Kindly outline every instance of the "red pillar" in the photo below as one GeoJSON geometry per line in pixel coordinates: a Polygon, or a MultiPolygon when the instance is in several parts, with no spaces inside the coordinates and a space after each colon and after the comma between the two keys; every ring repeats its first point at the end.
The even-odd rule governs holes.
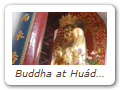
{"type": "Polygon", "coordinates": [[[47,21],[47,18],[48,12],[37,12],[35,18],[31,34],[29,42],[26,53],[23,65],[37,65],[39,61],[39,57],[41,52],[42,43],[44,34],[47,21]]]}

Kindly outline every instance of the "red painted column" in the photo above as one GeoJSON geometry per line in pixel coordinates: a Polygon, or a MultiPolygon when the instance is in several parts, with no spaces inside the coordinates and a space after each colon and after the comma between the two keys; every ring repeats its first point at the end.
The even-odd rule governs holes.
{"type": "Polygon", "coordinates": [[[35,18],[31,34],[28,46],[25,57],[23,65],[37,65],[39,61],[39,57],[41,52],[42,43],[44,34],[47,21],[47,18],[48,12],[37,12],[35,18]]]}

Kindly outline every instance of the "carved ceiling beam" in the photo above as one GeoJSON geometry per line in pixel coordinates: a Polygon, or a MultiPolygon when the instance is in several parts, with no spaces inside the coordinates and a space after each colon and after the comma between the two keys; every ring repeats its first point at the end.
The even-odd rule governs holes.
{"type": "Polygon", "coordinates": [[[54,28],[47,24],[47,26],[46,27],[53,30],[54,28]]]}
{"type": "Polygon", "coordinates": [[[44,54],[49,56],[50,51],[47,49],[45,48],[47,47],[43,47],[42,51],[43,53],[44,54]]]}
{"type": "Polygon", "coordinates": [[[41,55],[41,58],[45,60],[49,61],[49,58],[48,58],[43,55],[41,55]]]}
{"type": "Polygon", "coordinates": [[[50,31],[46,33],[45,32],[45,36],[47,36],[55,31],[53,30],[50,31]]]}

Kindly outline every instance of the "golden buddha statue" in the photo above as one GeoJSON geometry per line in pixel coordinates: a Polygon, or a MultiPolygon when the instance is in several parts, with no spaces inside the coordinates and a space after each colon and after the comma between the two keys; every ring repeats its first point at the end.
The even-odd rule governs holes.
{"type": "MultiPolygon", "coordinates": [[[[58,48],[54,51],[55,57],[53,59],[51,63],[51,65],[85,65],[85,61],[84,61],[87,56],[87,50],[86,50],[86,41],[84,36],[84,33],[83,30],[81,28],[74,28],[74,26],[71,23],[64,26],[63,26],[63,30],[64,30],[64,37],[65,37],[65,39],[67,39],[67,42],[60,47],[58,46],[58,48]]],[[[73,18],[73,17],[70,17],[68,14],[69,18],[68,17],[66,17],[67,19],[66,20],[69,19],[69,22],[70,22],[70,20],[71,20],[72,23],[73,23],[73,21],[75,21],[75,20],[69,19],[69,18],[73,18]]],[[[62,23],[61,25],[65,25],[62,23]]],[[[76,18],[74,17],[74,19],[76,18]]],[[[64,19],[64,18],[63,18],[64,19]]],[[[62,20],[61,21],[62,21],[62,20]]],[[[64,20],[63,20],[64,21],[64,20]]]]}

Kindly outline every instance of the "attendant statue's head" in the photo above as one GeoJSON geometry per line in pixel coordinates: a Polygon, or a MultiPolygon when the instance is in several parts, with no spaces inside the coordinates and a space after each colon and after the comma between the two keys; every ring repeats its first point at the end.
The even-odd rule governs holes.
{"type": "Polygon", "coordinates": [[[74,39],[75,39],[79,36],[84,36],[84,33],[82,29],[80,28],[75,28],[72,30],[73,38],[74,39]]]}

